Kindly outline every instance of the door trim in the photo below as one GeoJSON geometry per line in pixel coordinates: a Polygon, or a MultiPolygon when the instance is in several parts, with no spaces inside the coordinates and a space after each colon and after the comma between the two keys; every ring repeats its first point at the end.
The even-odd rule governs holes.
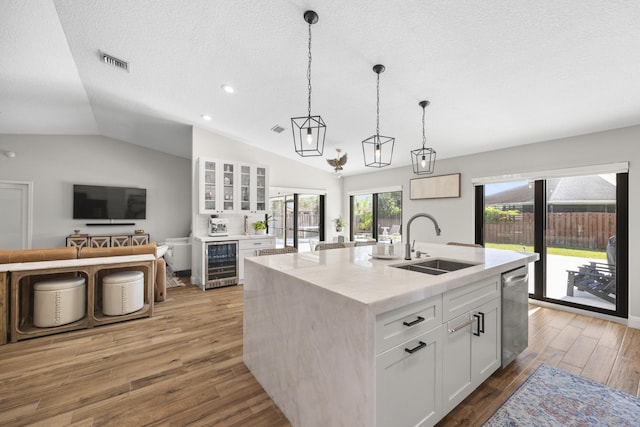
{"type": "Polygon", "coordinates": [[[22,249],[29,249],[32,247],[33,231],[33,182],[23,181],[18,181],[0,180],[0,185],[5,184],[18,186],[22,189],[23,193],[26,192],[26,197],[22,200],[26,205],[24,210],[27,212],[27,219],[22,234],[22,249]]]}

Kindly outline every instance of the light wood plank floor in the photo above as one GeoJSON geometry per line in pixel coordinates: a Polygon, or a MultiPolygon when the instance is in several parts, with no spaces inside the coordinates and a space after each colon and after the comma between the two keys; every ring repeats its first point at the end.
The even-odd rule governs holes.
{"type": "MultiPolygon", "coordinates": [[[[192,286],[169,289],[166,301],[157,305],[155,317],[8,344],[0,347],[0,425],[84,426],[291,426],[242,362],[242,287],[229,287],[203,292],[192,286]]],[[[438,425],[481,425],[542,361],[637,395],[640,381],[640,332],[618,324],[547,309],[531,307],[529,348],[510,366],[497,372],[438,425]]]]}

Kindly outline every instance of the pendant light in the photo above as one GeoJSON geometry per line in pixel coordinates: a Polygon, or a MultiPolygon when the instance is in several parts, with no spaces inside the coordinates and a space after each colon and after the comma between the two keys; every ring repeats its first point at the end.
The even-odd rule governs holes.
{"type": "Polygon", "coordinates": [[[431,103],[425,100],[419,102],[419,105],[422,109],[422,148],[416,149],[411,151],[412,162],[413,168],[413,172],[418,175],[433,174],[435,166],[436,154],[434,149],[425,147],[426,142],[425,131],[425,108],[431,103]]]}
{"type": "Polygon", "coordinates": [[[318,16],[316,12],[309,10],[304,13],[304,20],[309,24],[308,49],[308,67],[307,71],[308,89],[308,112],[307,116],[291,118],[295,150],[301,157],[322,156],[323,152],[326,130],[326,126],[321,116],[311,116],[311,94],[312,90],[311,81],[311,64],[312,60],[311,49],[311,25],[318,22],[318,16]]]}
{"type": "Polygon", "coordinates": [[[379,111],[380,73],[385,72],[385,65],[378,64],[373,67],[373,71],[377,74],[377,107],[376,130],[376,134],[362,141],[365,166],[380,168],[390,165],[393,153],[393,149],[395,138],[391,137],[381,136],[379,133],[379,111]]]}

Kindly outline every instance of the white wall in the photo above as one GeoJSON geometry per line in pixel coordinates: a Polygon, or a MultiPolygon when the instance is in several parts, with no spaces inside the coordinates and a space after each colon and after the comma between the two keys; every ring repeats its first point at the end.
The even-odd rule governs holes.
{"type": "MultiPolygon", "coordinates": [[[[193,164],[192,185],[193,191],[192,195],[193,227],[194,235],[206,235],[209,215],[199,215],[198,210],[198,189],[197,162],[199,157],[204,157],[265,165],[269,167],[269,187],[285,187],[289,188],[322,190],[326,192],[325,205],[326,220],[325,229],[325,238],[329,240],[335,235],[335,229],[332,220],[338,217],[342,211],[342,180],[335,178],[329,167],[327,172],[306,166],[303,158],[300,163],[240,142],[202,129],[194,127],[192,140],[193,164]]],[[[241,234],[243,230],[242,215],[229,215],[230,221],[230,233],[235,234],[241,234]]],[[[249,224],[259,219],[264,219],[257,216],[249,218],[249,224]]]]}
{"type": "Polygon", "coordinates": [[[67,235],[78,229],[83,233],[98,234],[133,233],[134,229],[144,229],[154,241],[159,242],[168,237],[186,236],[189,231],[191,218],[191,165],[190,160],[101,136],[70,136],[10,135],[2,134],[0,138],[0,150],[16,151],[16,157],[12,159],[0,155],[0,180],[33,182],[33,248],[63,246],[67,235]],[[87,184],[142,187],[147,189],[147,220],[135,220],[135,226],[86,227],[85,223],[101,221],[72,220],[72,184],[87,184]]]}
{"type": "MultiPolygon", "coordinates": [[[[409,166],[344,178],[344,216],[348,215],[348,192],[388,186],[392,183],[403,185],[403,225],[414,214],[420,212],[430,213],[437,219],[442,230],[441,236],[436,238],[433,226],[427,219],[418,219],[412,225],[412,237],[420,241],[443,243],[450,241],[474,242],[474,190],[472,184],[473,178],[596,165],[626,161],[630,163],[629,178],[629,325],[640,328],[640,263],[634,262],[640,250],[640,227],[635,213],[640,213],[640,175],[633,168],[640,163],[640,150],[637,145],[640,140],[640,126],[625,128],[499,150],[437,161],[434,176],[461,172],[461,198],[409,201],[409,180],[416,177],[409,166]]],[[[394,153],[394,156],[406,155],[410,153],[394,153]]]]}

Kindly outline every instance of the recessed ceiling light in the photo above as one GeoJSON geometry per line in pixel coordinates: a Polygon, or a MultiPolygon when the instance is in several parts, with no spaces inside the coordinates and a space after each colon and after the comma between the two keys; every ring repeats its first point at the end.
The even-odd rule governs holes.
{"type": "Polygon", "coordinates": [[[228,94],[233,94],[235,91],[235,89],[231,86],[230,85],[225,83],[220,87],[228,94]]]}
{"type": "Polygon", "coordinates": [[[209,115],[207,114],[203,114],[202,113],[201,118],[206,121],[211,121],[212,119],[213,118],[209,115]]]}

